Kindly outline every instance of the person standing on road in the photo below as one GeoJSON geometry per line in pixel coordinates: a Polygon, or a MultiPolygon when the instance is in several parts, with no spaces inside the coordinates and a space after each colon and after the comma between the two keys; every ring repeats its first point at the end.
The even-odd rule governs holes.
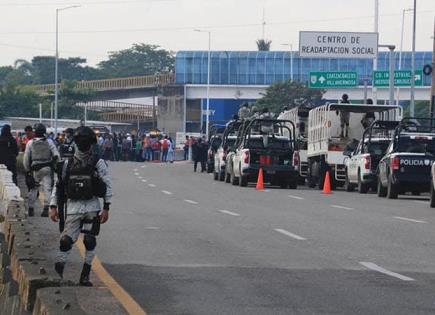
{"type": "Polygon", "coordinates": [[[188,160],[189,155],[189,151],[190,145],[189,136],[186,135],[185,138],[183,150],[184,150],[184,160],[188,160]]]}
{"type": "Polygon", "coordinates": [[[74,155],[75,147],[73,139],[73,135],[74,131],[72,128],[67,128],[65,131],[65,136],[64,141],[60,144],[59,149],[59,151],[61,159],[67,159],[73,156],[74,155]]]}
{"type": "Polygon", "coordinates": [[[170,163],[173,163],[174,161],[174,143],[172,139],[172,138],[169,137],[168,139],[169,143],[168,152],[168,158],[167,158],[170,163]]]}
{"type": "Polygon", "coordinates": [[[13,182],[17,185],[17,177],[16,160],[18,153],[18,146],[16,141],[11,133],[11,126],[6,124],[2,127],[0,138],[0,164],[4,164],[7,168],[13,175],[13,182]]]}
{"type": "Polygon", "coordinates": [[[208,148],[207,144],[203,143],[202,139],[198,138],[197,142],[193,144],[193,150],[194,168],[194,172],[196,172],[198,163],[202,164],[201,165],[201,172],[205,172],[206,171],[206,167],[207,155],[208,148]]]}
{"type": "Polygon", "coordinates": [[[54,268],[61,278],[63,277],[65,265],[73,245],[77,240],[80,234],[84,234],[83,242],[86,249],[83,266],[79,282],[81,286],[92,286],[90,279],[91,266],[95,255],[96,241],[100,229],[100,225],[108,221],[109,217],[109,210],[112,194],[112,187],[106,162],[93,154],[92,145],[96,143],[96,136],[92,129],[83,126],[78,128],[74,135],[74,139],[77,149],[73,157],[65,162],[62,169],[62,173],[51,197],[50,208],[50,217],[52,221],[59,222],[59,214],[57,209],[58,201],[58,190],[66,192],[67,212],[64,229],[60,237],[60,249],[54,268]],[[103,198],[104,201],[102,209],[99,198],[103,198]]]}
{"type": "Polygon", "coordinates": [[[25,131],[25,135],[22,140],[21,143],[21,151],[24,152],[26,147],[27,143],[34,138],[34,135],[32,126],[26,126],[24,130],[25,131]]]}
{"type": "Polygon", "coordinates": [[[33,185],[29,185],[29,193],[28,198],[29,205],[28,212],[29,216],[33,216],[39,189],[42,185],[42,190],[44,194],[44,199],[43,203],[44,207],[41,216],[44,217],[48,217],[49,203],[53,185],[53,171],[56,161],[60,161],[60,155],[53,141],[46,138],[46,127],[41,123],[35,125],[34,129],[35,137],[27,144],[23,159],[24,169],[32,179],[33,185]]]}
{"type": "Polygon", "coordinates": [[[161,142],[161,146],[162,152],[161,161],[163,162],[167,162],[168,154],[170,143],[168,139],[168,138],[167,134],[161,142]]]}

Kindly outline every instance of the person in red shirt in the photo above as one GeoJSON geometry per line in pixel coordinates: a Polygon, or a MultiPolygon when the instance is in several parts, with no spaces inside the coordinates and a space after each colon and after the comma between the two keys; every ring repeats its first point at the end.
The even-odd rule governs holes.
{"type": "Polygon", "coordinates": [[[23,151],[24,153],[27,143],[34,138],[34,134],[32,126],[26,126],[24,130],[25,131],[25,135],[22,139],[21,142],[21,151],[23,151]]]}
{"type": "Polygon", "coordinates": [[[163,140],[161,142],[162,156],[161,161],[163,162],[167,162],[168,151],[169,149],[170,144],[168,138],[168,136],[165,136],[163,140]]]}

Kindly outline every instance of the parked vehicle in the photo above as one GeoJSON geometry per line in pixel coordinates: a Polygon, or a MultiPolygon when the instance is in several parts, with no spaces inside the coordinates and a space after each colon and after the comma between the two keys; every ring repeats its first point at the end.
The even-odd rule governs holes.
{"type": "Polygon", "coordinates": [[[368,113],[374,114],[376,120],[399,121],[402,117],[402,108],[398,106],[355,104],[327,104],[322,106],[314,108],[309,112],[308,125],[308,147],[307,151],[308,159],[308,163],[307,180],[309,187],[316,187],[323,188],[324,180],[327,172],[330,171],[331,184],[331,188],[344,185],[346,177],[345,157],[343,153],[348,145],[353,142],[357,142],[362,138],[364,130],[364,119],[368,113]]]}
{"type": "Polygon", "coordinates": [[[414,195],[418,195],[422,192],[426,192],[430,191],[431,183],[431,172],[432,164],[435,159],[435,126],[432,119],[424,118],[407,118],[402,120],[396,129],[385,155],[380,161],[378,169],[378,185],[377,192],[379,197],[387,197],[390,199],[397,199],[399,194],[403,194],[410,192],[414,195]]]}
{"type": "Polygon", "coordinates": [[[395,121],[375,121],[365,131],[362,138],[353,152],[349,150],[342,153],[350,158],[345,159],[346,175],[344,187],[346,191],[352,191],[357,187],[359,193],[367,193],[369,189],[376,191],[377,187],[377,170],[379,162],[384,155],[392,138],[395,128],[398,126],[399,122],[395,121]]]}
{"type": "Polygon", "coordinates": [[[287,120],[267,119],[253,119],[246,124],[233,157],[231,179],[233,185],[247,186],[249,182],[256,182],[258,177],[259,169],[263,170],[264,182],[274,185],[278,185],[284,188],[289,187],[296,190],[298,181],[299,169],[299,158],[294,137],[295,133],[295,126],[293,122],[287,120]]]}
{"type": "Polygon", "coordinates": [[[227,156],[230,152],[234,152],[238,133],[239,129],[242,124],[241,120],[232,120],[227,124],[224,132],[222,138],[221,144],[217,150],[214,155],[214,180],[224,181],[225,177],[225,173],[227,156]]]}
{"type": "Polygon", "coordinates": [[[225,125],[212,125],[210,129],[208,142],[209,146],[209,148],[207,154],[207,173],[211,173],[214,172],[214,156],[217,150],[221,144],[222,142],[222,137],[225,129],[225,125]]]}
{"type": "Polygon", "coordinates": [[[307,176],[308,164],[307,152],[308,140],[308,118],[311,107],[305,106],[299,106],[284,112],[279,115],[278,119],[284,120],[288,120],[294,122],[295,126],[295,137],[297,144],[299,155],[300,160],[299,167],[299,183],[304,184],[307,176]]]}

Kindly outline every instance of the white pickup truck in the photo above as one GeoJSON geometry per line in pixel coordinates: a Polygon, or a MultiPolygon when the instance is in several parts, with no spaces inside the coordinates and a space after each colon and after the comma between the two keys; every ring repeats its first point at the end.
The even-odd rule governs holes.
{"type": "Polygon", "coordinates": [[[364,130],[363,121],[367,114],[374,114],[375,120],[401,121],[402,115],[402,109],[400,106],[355,104],[328,104],[314,108],[309,112],[308,125],[308,165],[307,180],[309,187],[313,188],[317,186],[322,190],[326,173],[330,172],[331,188],[344,185],[346,178],[346,171],[345,160],[347,157],[343,154],[349,143],[358,141],[362,138],[364,130]]]}
{"type": "Polygon", "coordinates": [[[357,187],[359,193],[367,193],[369,189],[376,191],[377,187],[377,171],[379,162],[384,155],[390,143],[395,129],[399,123],[398,121],[375,121],[365,131],[362,138],[353,152],[344,152],[349,158],[345,160],[346,172],[346,177],[344,186],[345,190],[349,192],[354,190],[357,187]]]}
{"type": "Polygon", "coordinates": [[[273,185],[278,185],[284,188],[288,187],[292,189],[296,189],[298,180],[299,171],[299,158],[294,139],[295,129],[293,122],[284,120],[270,119],[252,119],[244,129],[242,134],[239,138],[238,146],[236,150],[232,162],[232,166],[231,181],[233,185],[247,186],[249,182],[257,182],[260,167],[263,171],[263,177],[264,181],[273,185]]]}

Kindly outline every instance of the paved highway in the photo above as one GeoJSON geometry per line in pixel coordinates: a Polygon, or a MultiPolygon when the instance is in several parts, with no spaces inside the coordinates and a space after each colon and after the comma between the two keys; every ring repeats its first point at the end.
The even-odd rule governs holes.
{"type": "Polygon", "coordinates": [[[338,191],[331,195],[323,195],[318,191],[301,187],[297,190],[268,188],[263,192],[213,181],[211,175],[192,172],[191,164],[143,164],[126,162],[111,164],[115,193],[110,222],[103,226],[98,246],[98,255],[109,272],[139,304],[149,314],[434,314],[435,268],[435,211],[429,208],[427,197],[401,197],[397,200],[380,199],[374,194],[363,195],[338,191]]]}

